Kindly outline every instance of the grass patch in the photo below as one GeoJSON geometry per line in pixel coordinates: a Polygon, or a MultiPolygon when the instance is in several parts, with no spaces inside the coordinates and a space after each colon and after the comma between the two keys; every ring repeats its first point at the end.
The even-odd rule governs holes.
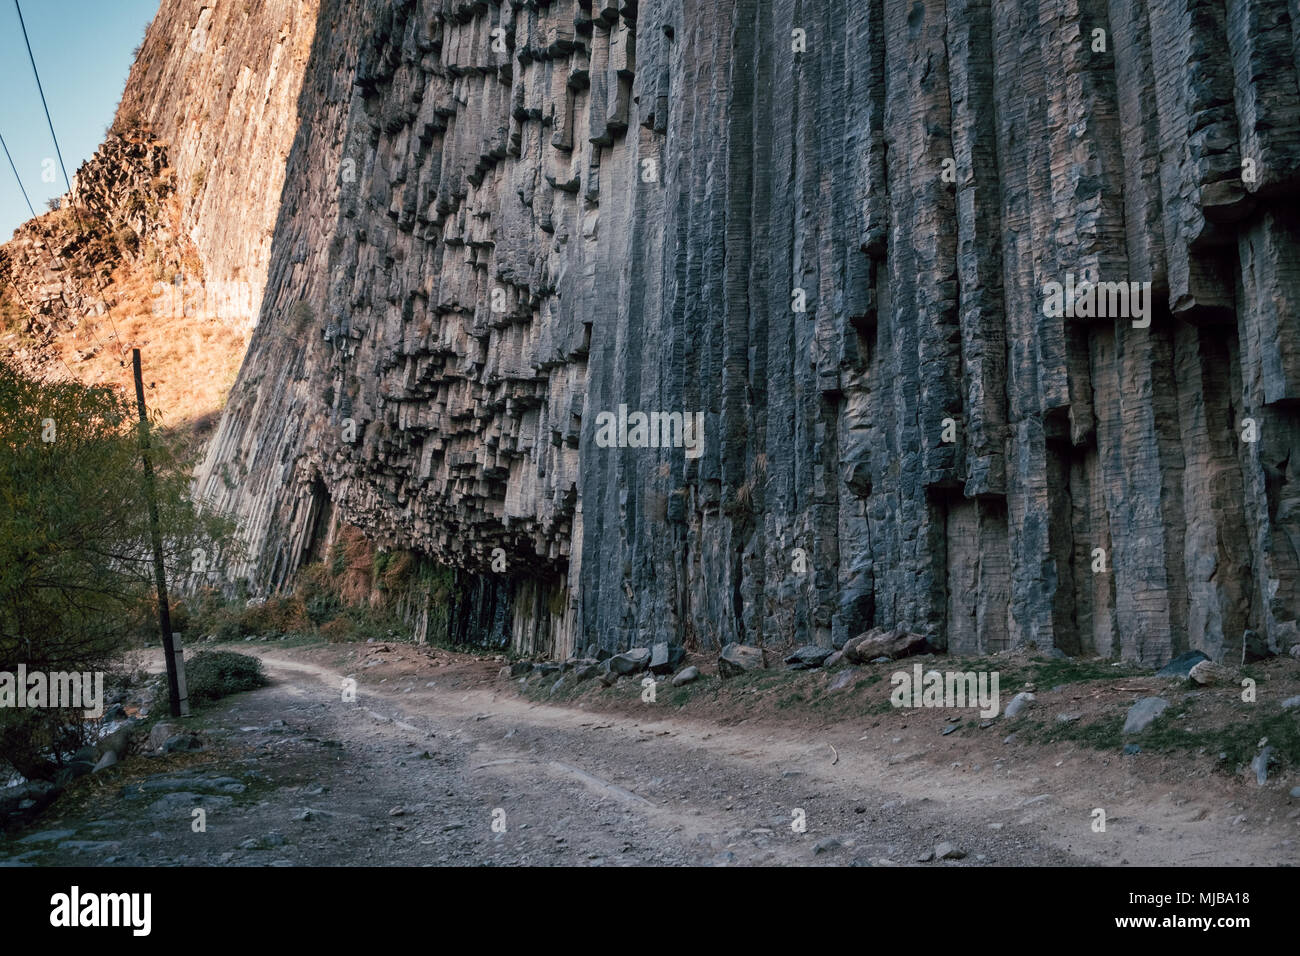
{"type": "Polygon", "coordinates": [[[263,687],[267,682],[260,660],[250,656],[228,651],[202,651],[185,663],[187,689],[190,702],[196,706],[215,701],[232,694],[263,687]]]}
{"type": "Polygon", "coordinates": [[[1118,663],[1105,659],[1033,657],[1028,660],[1005,659],[1005,658],[950,659],[950,663],[936,669],[998,672],[1001,687],[1011,687],[1033,682],[1039,690],[1048,690],[1054,687],[1097,680],[1112,680],[1151,675],[1149,670],[1123,663],[1118,663]]]}
{"type": "Polygon", "coordinates": [[[1126,742],[1121,733],[1125,718],[1121,714],[1089,723],[1079,722],[1064,723],[1054,720],[1049,722],[1025,720],[1016,727],[1014,732],[1025,742],[1043,744],[1070,742],[1100,750],[1119,750],[1126,742]]]}
{"type": "Polygon", "coordinates": [[[1300,728],[1294,716],[1280,710],[1270,713],[1251,712],[1225,725],[1203,729],[1189,726],[1190,720],[1158,719],[1148,730],[1132,739],[1146,750],[1163,754],[1188,749],[1204,749],[1219,759],[1220,767],[1230,771],[1249,765],[1260,749],[1260,741],[1266,738],[1285,768],[1300,765],[1300,728]]]}
{"type": "Polygon", "coordinates": [[[1025,742],[1040,744],[1067,742],[1105,751],[1118,751],[1128,744],[1136,744],[1146,753],[1170,754],[1192,751],[1202,751],[1213,758],[1220,772],[1235,773],[1248,766],[1260,750],[1260,741],[1266,738],[1275,751],[1281,765],[1269,772],[1300,766],[1300,725],[1293,716],[1283,711],[1263,712],[1253,710],[1220,726],[1200,727],[1194,714],[1181,719],[1174,714],[1189,712],[1194,703],[1185,702],[1172,706],[1140,734],[1122,734],[1125,715],[1115,715],[1091,722],[1064,723],[1025,720],[1015,730],[1025,742]]]}

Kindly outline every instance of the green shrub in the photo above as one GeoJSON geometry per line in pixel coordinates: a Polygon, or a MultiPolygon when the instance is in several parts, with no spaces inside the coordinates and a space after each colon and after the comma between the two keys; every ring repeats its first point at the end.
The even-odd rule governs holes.
{"type": "Polygon", "coordinates": [[[340,576],[347,572],[348,561],[345,544],[342,540],[335,542],[331,551],[331,562],[329,568],[329,573],[334,576],[340,576]]]}
{"type": "MultiPolygon", "coordinates": [[[[139,429],[131,399],[110,389],[69,382],[37,382],[0,360],[0,671],[14,672],[20,663],[30,671],[106,671],[114,657],[134,640],[157,635],[153,557],[149,525],[149,507],[140,458],[139,429]]],[[[214,553],[229,526],[210,513],[201,517],[189,496],[189,467],[174,455],[164,435],[149,429],[158,515],[163,530],[164,563],[169,581],[187,573],[195,547],[214,553]]],[[[51,778],[58,768],[48,749],[27,747],[24,741],[53,740],[58,727],[81,721],[79,715],[48,708],[0,708],[0,766],[9,765],[28,778],[51,778]]]]}
{"type": "Polygon", "coordinates": [[[197,705],[212,702],[226,696],[264,686],[267,682],[260,660],[251,656],[225,651],[202,651],[185,663],[188,696],[191,703],[197,705]]]}

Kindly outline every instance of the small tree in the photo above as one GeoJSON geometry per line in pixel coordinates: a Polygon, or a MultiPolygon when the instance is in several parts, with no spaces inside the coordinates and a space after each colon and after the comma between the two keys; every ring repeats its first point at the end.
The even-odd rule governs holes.
{"type": "MultiPolygon", "coordinates": [[[[139,425],[131,398],[109,388],[33,381],[0,359],[0,671],[15,672],[20,663],[31,671],[100,671],[134,638],[157,634],[156,618],[149,624],[155,602],[148,514],[139,451],[139,425]]],[[[157,429],[151,429],[151,448],[169,581],[189,572],[194,547],[213,555],[231,528],[221,517],[201,514],[190,498],[188,473],[157,429]]],[[[61,763],[61,752],[80,725],[78,712],[0,708],[0,758],[26,777],[52,777],[61,763]]]]}

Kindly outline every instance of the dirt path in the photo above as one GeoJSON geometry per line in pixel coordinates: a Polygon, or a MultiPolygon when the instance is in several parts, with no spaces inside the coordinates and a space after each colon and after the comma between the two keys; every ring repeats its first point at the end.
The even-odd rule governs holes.
{"type": "Polygon", "coordinates": [[[874,730],[861,723],[814,731],[748,721],[731,726],[674,716],[648,703],[646,717],[532,703],[506,682],[483,678],[493,666],[441,670],[399,661],[381,668],[334,666],[339,650],[259,650],[274,683],[211,708],[200,722],[211,747],[201,753],[132,759],[89,780],[80,800],[64,799],[33,829],[0,846],[0,854],[19,864],[398,865],[912,864],[946,840],[966,856],[926,865],[1178,864],[1263,865],[1294,862],[1298,820],[1272,809],[1246,806],[1232,786],[1198,778],[1184,786],[1141,779],[1119,766],[1100,774],[1100,757],[1077,752],[1058,762],[971,759],[938,766],[918,728],[874,730]],[[350,673],[359,681],[355,702],[343,702],[340,687],[350,673]],[[1093,809],[1106,809],[1106,832],[1093,832],[1093,809]],[[206,832],[193,832],[194,808],[206,809],[206,832]]]}

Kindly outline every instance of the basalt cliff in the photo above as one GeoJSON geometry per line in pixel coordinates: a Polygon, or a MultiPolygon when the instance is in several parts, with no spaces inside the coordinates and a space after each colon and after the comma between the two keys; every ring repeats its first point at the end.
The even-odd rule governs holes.
{"type": "Polygon", "coordinates": [[[221,571],[259,595],[285,588],[346,526],[455,570],[453,636],[561,658],[585,646],[839,643],[872,627],[903,627],[956,654],[1023,646],[1159,664],[1190,648],[1220,659],[1284,652],[1300,640],[1300,11],[1290,0],[327,0],[315,4],[164,1],[123,106],[165,96],[193,30],[280,8],[285,31],[224,58],[209,80],[238,92],[297,36],[311,40],[291,95],[251,100],[213,136],[190,135],[183,162],[208,165],[208,228],[195,239],[223,273],[257,278],[258,325],[197,482],[204,498],[242,519],[247,551],[221,571]],[[260,144],[294,137],[280,168],[260,144]]]}

